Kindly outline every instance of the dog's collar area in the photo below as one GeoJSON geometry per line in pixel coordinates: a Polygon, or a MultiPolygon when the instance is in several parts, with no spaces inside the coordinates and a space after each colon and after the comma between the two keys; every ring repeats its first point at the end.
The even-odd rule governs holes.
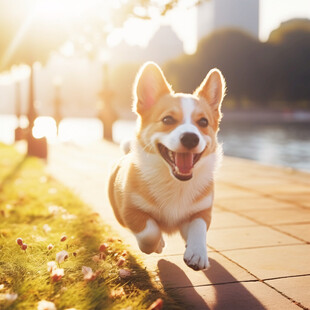
{"type": "Polygon", "coordinates": [[[173,175],[178,179],[182,181],[184,181],[188,180],[192,178],[192,171],[195,164],[197,163],[201,156],[203,152],[199,153],[188,152],[184,153],[174,152],[170,150],[162,144],[160,143],[159,142],[158,147],[159,152],[165,161],[170,165],[173,175]]]}

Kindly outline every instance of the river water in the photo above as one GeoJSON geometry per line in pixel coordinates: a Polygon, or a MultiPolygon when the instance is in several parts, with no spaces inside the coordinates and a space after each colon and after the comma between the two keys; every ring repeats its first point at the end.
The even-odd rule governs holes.
{"type": "MultiPolygon", "coordinates": [[[[226,155],[240,157],[255,160],[262,163],[280,166],[293,167],[291,168],[310,172],[310,121],[270,121],[266,122],[262,121],[230,121],[228,122],[222,122],[219,134],[219,142],[223,144],[224,154],[226,155]]],[[[56,141],[70,141],[75,143],[84,144],[92,143],[102,138],[102,126],[99,120],[93,118],[85,119],[72,118],[64,119],[60,125],[59,132],[59,136],[56,140],[55,129],[53,126],[53,120],[49,118],[51,126],[46,128],[41,128],[41,131],[45,130],[49,140],[52,143],[56,141]]],[[[15,116],[4,115],[0,115],[0,141],[7,143],[13,143],[14,139],[14,132],[17,122],[15,116]]],[[[134,121],[117,121],[114,126],[113,131],[114,141],[119,142],[123,139],[129,139],[134,133],[134,121]]],[[[43,122],[46,126],[47,122],[43,122]]]]}

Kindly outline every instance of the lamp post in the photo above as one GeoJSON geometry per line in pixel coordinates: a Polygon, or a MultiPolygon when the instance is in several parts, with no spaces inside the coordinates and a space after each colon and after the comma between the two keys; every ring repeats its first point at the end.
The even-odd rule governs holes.
{"type": "Polygon", "coordinates": [[[62,119],[62,115],[61,111],[62,101],[61,94],[62,78],[58,76],[56,77],[55,77],[53,81],[54,91],[54,98],[53,102],[54,108],[54,116],[53,116],[56,123],[56,126],[57,134],[58,136],[59,130],[59,125],[62,119]]]}
{"type": "Polygon", "coordinates": [[[11,72],[13,80],[14,87],[15,101],[15,114],[17,121],[17,125],[15,129],[14,139],[15,137],[15,142],[25,139],[26,135],[25,134],[25,129],[20,126],[21,124],[22,107],[21,106],[21,82],[25,77],[25,67],[21,66],[13,66],[11,70],[11,72]]]}
{"type": "Polygon", "coordinates": [[[17,78],[16,77],[14,82],[15,102],[15,113],[17,120],[17,126],[15,129],[15,142],[22,140],[24,137],[23,133],[23,129],[20,127],[21,109],[21,97],[20,93],[21,89],[21,83],[19,79],[17,78]]]}
{"type": "Polygon", "coordinates": [[[111,88],[109,84],[109,77],[108,54],[105,52],[100,52],[100,60],[102,64],[103,74],[102,85],[102,89],[99,94],[101,101],[101,107],[99,108],[98,117],[103,123],[103,138],[109,141],[113,141],[113,126],[114,122],[119,118],[112,104],[114,96],[114,92],[111,88]]]}
{"type": "Polygon", "coordinates": [[[34,79],[35,75],[35,65],[32,65],[30,72],[29,83],[28,109],[27,114],[28,121],[27,140],[27,156],[35,156],[43,159],[47,159],[47,152],[48,154],[47,145],[47,141],[46,137],[38,138],[38,139],[33,136],[33,132],[34,122],[37,117],[37,113],[34,102],[35,102],[35,93],[34,89],[35,83],[34,79]]]}

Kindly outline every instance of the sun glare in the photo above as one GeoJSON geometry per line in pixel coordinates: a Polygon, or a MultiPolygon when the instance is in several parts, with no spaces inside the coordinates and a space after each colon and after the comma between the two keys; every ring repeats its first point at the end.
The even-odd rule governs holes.
{"type": "Polygon", "coordinates": [[[51,117],[42,116],[35,119],[34,126],[32,130],[32,133],[35,138],[38,139],[45,137],[49,140],[51,140],[56,139],[57,135],[57,129],[55,120],[51,117]]]}

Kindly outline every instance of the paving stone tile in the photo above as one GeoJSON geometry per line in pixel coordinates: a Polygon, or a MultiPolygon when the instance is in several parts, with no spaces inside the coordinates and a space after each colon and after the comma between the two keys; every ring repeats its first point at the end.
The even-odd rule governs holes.
{"type": "Polygon", "coordinates": [[[310,242],[310,221],[309,219],[308,223],[293,224],[287,225],[279,225],[275,226],[276,228],[280,230],[288,233],[303,240],[307,242],[310,242]]]}
{"type": "Polygon", "coordinates": [[[272,196],[274,197],[282,200],[288,202],[298,205],[306,207],[310,207],[310,193],[300,192],[299,193],[293,194],[280,194],[274,193],[272,196]]]}
{"type": "MultiPolygon", "coordinates": [[[[296,182],[293,186],[292,183],[288,183],[287,185],[278,185],[273,187],[273,193],[276,194],[294,195],[303,194],[308,194],[310,197],[310,193],[309,186],[304,185],[300,184],[296,184],[296,182]]],[[[294,198],[298,200],[298,196],[296,197],[294,198]]]]}
{"type": "MultiPolygon", "coordinates": [[[[259,227],[236,213],[245,210],[252,210],[254,214],[258,210],[276,210],[292,208],[297,203],[310,208],[309,192],[306,187],[310,185],[309,174],[302,174],[292,170],[259,165],[252,161],[235,158],[224,157],[223,167],[218,172],[215,190],[214,220],[207,239],[215,248],[226,249],[232,248],[236,250],[222,251],[229,259],[209,250],[211,268],[205,272],[201,271],[197,272],[187,267],[183,261],[184,243],[179,235],[167,238],[167,245],[162,254],[142,255],[134,236],[116,222],[108,202],[106,192],[103,190],[107,182],[107,171],[113,161],[122,155],[118,147],[113,144],[102,142],[84,148],[71,145],[56,145],[51,147],[49,165],[51,173],[70,187],[92,206],[102,217],[113,228],[138,256],[156,277],[159,268],[159,275],[166,286],[182,286],[181,295],[188,298],[186,309],[214,309],[221,310],[248,309],[293,309],[297,307],[281,295],[261,282],[248,282],[238,283],[238,281],[256,281],[249,271],[263,279],[293,275],[310,274],[310,247],[301,243],[297,245],[278,246],[279,244],[300,243],[295,239],[265,227],[259,227]],[[238,247],[258,247],[267,245],[271,247],[237,250],[238,247]],[[232,210],[235,214],[219,210],[217,206],[232,210]],[[248,272],[228,259],[234,260],[249,272],[248,272]],[[196,299],[197,305],[192,304],[196,299]]],[[[272,281],[278,289],[305,302],[304,296],[298,295],[302,290],[302,283],[295,283],[289,278],[288,282],[272,281]],[[301,288],[293,292],[291,284],[301,288]]],[[[277,228],[284,229],[293,234],[305,234],[305,228],[300,228],[300,225],[277,225],[277,228]]],[[[279,211],[277,220],[281,219],[279,211]]],[[[285,213],[291,218],[293,214],[285,213]]]]}
{"type": "Polygon", "coordinates": [[[292,237],[286,235],[282,233],[276,231],[270,228],[256,225],[256,226],[245,227],[235,228],[229,228],[214,230],[210,229],[209,233],[207,237],[207,241],[208,245],[214,248],[219,251],[250,248],[270,246],[274,246],[290,244],[297,244],[302,242],[292,237]]]}
{"type": "Polygon", "coordinates": [[[307,308],[310,308],[310,295],[309,291],[310,287],[310,276],[303,276],[301,277],[296,277],[290,278],[278,279],[267,281],[266,282],[279,291],[283,293],[287,296],[298,302],[303,306],[307,308]]]}
{"type": "Polygon", "coordinates": [[[301,275],[310,274],[310,268],[309,260],[310,254],[310,245],[300,244],[302,245],[297,245],[249,249],[231,251],[223,252],[226,256],[234,261],[256,276],[261,279],[267,279],[277,277],[281,277],[301,275]]]}
{"type": "Polygon", "coordinates": [[[226,208],[233,211],[234,210],[238,211],[241,210],[258,210],[267,209],[286,208],[290,208],[294,206],[294,204],[287,202],[279,201],[275,199],[264,197],[258,195],[255,197],[231,198],[220,199],[215,196],[215,207],[217,206],[226,208]]]}
{"type": "Polygon", "coordinates": [[[232,310],[236,309],[241,310],[278,310],[282,309],[289,310],[300,309],[298,306],[271,288],[264,284],[259,282],[250,282],[246,283],[234,283],[222,285],[197,287],[193,288],[185,288],[181,290],[172,290],[181,293],[184,299],[185,305],[184,309],[207,310],[205,309],[216,310],[232,310]]]}
{"type": "Polygon", "coordinates": [[[310,210],[296,207],[289,208],[284,208],[278,209],[280,208],[270,209],[252,210],[241,211],[239,212],[259,222],[270,225],[284,224],[297,223],[303,223],[310,222],[310,210]]]}
{"type": "Polygon", "coordinates": [[[215,199],[218,200],[226,199],[245,198],[257,198],[262,197],[258,194],[257,194],[254,192],[247,189],[241,189],[235,188],[228,186],[223,186],[222,188],[218,187],[215,188],[215,199]]]}
{"type": "Polygon", "coordinates": [[[210,230],[211,229],[227,228],[232,227],[244,227],[256,225],[256,223],[252,221],[238,215],[231,212],[223,211],[219,211],[217,212],[213,212],[211,226],[210,230]]]}
{"type": "Polygon", "coordinates": [[[256,279],[247,272],[218,253],[213,252],[209,252],[209,258],[211,266],[207,271],[194,271],[185,264],[183,260],[183,255],[162,257],[157,257],[153,256],[143,259],[148,270],[153,271],[158,270],[158,274],[161,281],[166,287],[184,287],[191,286],[215,284],[239,281],[254,280],[256,279]]]}

